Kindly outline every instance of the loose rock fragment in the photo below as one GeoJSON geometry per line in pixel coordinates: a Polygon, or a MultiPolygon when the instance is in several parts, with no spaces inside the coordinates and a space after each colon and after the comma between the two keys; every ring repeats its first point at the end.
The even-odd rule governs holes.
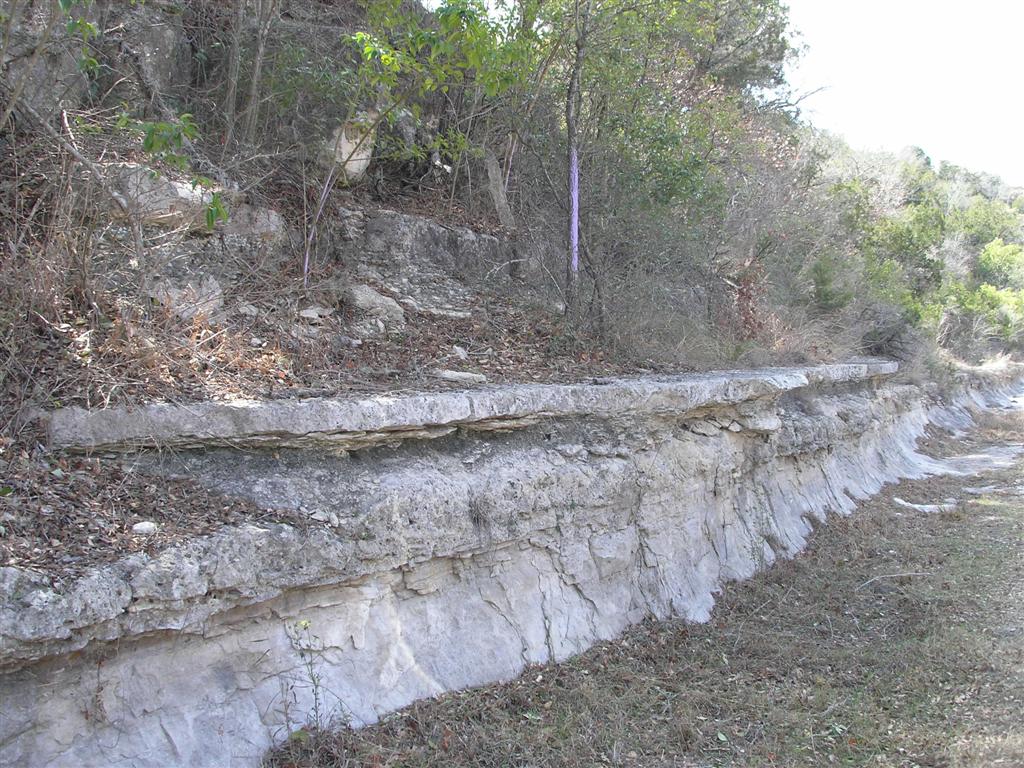
{"type": "Polygon", "coordinates": [[[449,370],[438,370],[434,374],[442,380],[452,383],[470,385],[484,384],[487,383],[487,377],[482,374],[449,370]]]}

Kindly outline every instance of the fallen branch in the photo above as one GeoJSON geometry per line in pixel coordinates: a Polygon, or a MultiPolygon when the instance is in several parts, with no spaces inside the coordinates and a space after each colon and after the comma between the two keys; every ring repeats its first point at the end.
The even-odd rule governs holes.
{"type": "Polygon", "coordinates": [[[903,572],[905,573],[886,574],[878,575],[870,579],[857,587],[855,591],[858,591],[863,588],[876,581],[883,579],[905,577],[920,577],[931,576],[931,573],[921,572],[903,572]]]}

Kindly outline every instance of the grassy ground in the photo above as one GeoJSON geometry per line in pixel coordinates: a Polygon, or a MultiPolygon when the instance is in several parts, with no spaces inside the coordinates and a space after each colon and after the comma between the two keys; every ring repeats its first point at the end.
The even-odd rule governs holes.
{"type": "MultiPolygon", "coordinates": [[[[564,664],[534,668],[515,681],[418,703],[365,730],[308,728],[266,758],[270,767],[550,766],[1024,766],[1024,525],[1023,464],[1014,469],[974,478],[908,482],[886,490],[851,519],[836,520],[816,534],[807,553],[748,583],[729,587],[707,626],[674,622],[645,624],[564,664]],[[928,515],[893,504],[893,495],[916,503],[959,498],[955,510],[928,515]],[[995,486],[996,490],[970,495],[963,487],[995,486]]],[[[971,440],[1021,440],[1024,424],[1004,417],[971,440]]],[[[943,452],[971,445],[935,444],[943,452]]]]}

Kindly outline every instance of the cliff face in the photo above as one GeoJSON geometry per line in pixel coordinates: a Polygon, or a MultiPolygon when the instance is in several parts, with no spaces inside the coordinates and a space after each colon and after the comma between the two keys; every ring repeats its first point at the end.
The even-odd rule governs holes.
{"type": "Polygon", "coordinates": [[[516,675],[529,664],[567,657],[649,616],[707,620],[720,587],[801,551],[812,529],[830,513],[845,514],[887,482],[951,469],[916,452],[916,442],[931,421],[947,429],[967,428],[973,412],[1007,395],[1003,389],[965,390],[953,403],[937,404],[916,387],[888,383],[895,364],[863,363],[656,379],[619,379],[569,386],[527,386],[367,399],[147,407],[138,411],[63,411],[50,415],[51,441],[64,449],[118,451],[153,476],[189,475],[207,487],[272,508],[297,510],[321,525],[304,530],[282,525],[231,527],[152,556],[136,555],[88,574],[62,595],[24,571],[0,571],[0,746],[0,760],[19,765],[255,765],[268,745],[316,717],[366,723],[418,698],[516,675]]]}

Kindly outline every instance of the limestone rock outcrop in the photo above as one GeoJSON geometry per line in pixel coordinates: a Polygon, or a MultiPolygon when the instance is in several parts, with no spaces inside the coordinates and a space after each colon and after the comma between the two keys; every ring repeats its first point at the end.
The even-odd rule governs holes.
{"type": "MultiPolygon", "coordinates": [[[[114,163],[104,168],[110,185],[120,193],[127,202],[132,215],[142,224],[196,230],[206,230],[206,212],[213,199],[212,194],[199,185],[167,177],[146,166],[133,163],[114,163]]],[[[124,213],[111,201],[109,208],[111,215],[120,216],[124,213]]]]}
{"type": "Polygon", "coordinates": [[[376,141],[377,123],[380,117],[378,112],[370,111],[357,119],[347,121],[335,129],[331,135],[322,145],[320,156],[323,163],[329,167],[333,166],[344,184],[361,180],[365,175],[372,159],[376,141]]]}
{"type": "Polygon", "coordinates": [[[342,294],[343,303],[356,311],[358,317],[351,331],[359,338],[373,338],[388,335],[398,335],[406,328],[405,313],[401,306],[393,299],[366,285],[355,284],[347,287],[342,294]]]}
{"type": "Polygon", "coordinates": [[[832,514],[845,514],[888,481],[946,471],[914,448],[929,423],[965,429],[974,410],[999,401],[1006,391],[964,392],[954,403],[937,403],[919,388],[887,381],[895,365],[869,362],[836,366],[516,387],[399,396],[186,406],[154,405],[132,411],[57,411],[48,418],[51,443],[69,450],[120,451],[139,469],[156,477],[187,476],[209,488],[268,507],[297,511],[319,523],[303,530],[283,524],[237,525],[151,555],[135,555],[89,573],[66,591],[57,591],[41,577],[11,568],[0,570],[0,761],[25,766],[256,765],[266,747],[307,722],[313,710],[363,725],[418,698],[516,675],[530,664],[567,658],[649,616],[707,620],[719,589],[802,550],[814,526],[832,514]]]}

